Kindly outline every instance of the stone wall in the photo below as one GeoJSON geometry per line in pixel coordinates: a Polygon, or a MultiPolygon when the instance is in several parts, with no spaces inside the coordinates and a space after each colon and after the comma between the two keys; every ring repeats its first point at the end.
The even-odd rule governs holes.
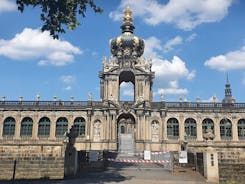
{"type": "Polygon", "coordinates": [[[239,148],[241,149],[225,150],[219,152],[219,169],[220,181],[225,181],[233,179],[235,180],[244,182],[245,180],[245,149],[239,148]]]}
{"type": "Polygon", "coordinates": [[[64,148],[62,144],[60,145],[0,145],[0,180],[8,180],[12,179],[13,173],[14,164],[14,160],[16,160],[16,170],[15,179],[39,179],[43,178],[56,179],[60,179],[64,178],[64,148]]]}

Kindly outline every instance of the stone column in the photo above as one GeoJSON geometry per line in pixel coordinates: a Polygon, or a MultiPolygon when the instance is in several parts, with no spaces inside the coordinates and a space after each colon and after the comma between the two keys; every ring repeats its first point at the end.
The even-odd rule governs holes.
{"type": "Polygon", "coordinates": [[[145,118],[141,118],[140,124],[142,124],[141,129],[142,127],[142,132],[141,130],[142,135],[141,139],[145,141],[148,140],[152,139],[151,138],[151,131],[150,133],[151,129],[150,122],[148,116],[145,118]]]}
{"type": "Polygon", "coordinates": [[[202,127],[202,122],[200,118],[197,118],[197,141],[203,141],[202,127]]]}
{"type": "Polygon", "coordinates": [[[49,139],[51,140],[55,140],[56,139],[55,135],[56,127],[56,120],[55,116],[51,117],[50,118],[50,122],[51,120],[50,125],[50,134],[49,139]]]}
{"type": "Polygon", "coordinates": [[[0,139],[2,139],[3,129],[3,122],[4,120],[2,115],[0,115],[0,139]]]}
{"type": "Polygon", "coordinates": [[[181,115],[179,117],[179,138],[180,140],[184,140],[185,131],[184,122],[184,117],[185,116],[181,115]]]}
{"type": "Polygon", "coordinates": [[[15,129],[15,135],[14,139],[19,140],[20,139],[20,135],[21,123],[21,118],[22,120],[21,115],[17,115],[19,116],[15,118],[16,122],[15,129]]]}
{"type": "Polygon", "coordinates": [[[74,124],[73,115],[71,114],[70,113],[67,117],[68,123],[68,127],[67,132],[70,132],[70,130],[73,124],[74,124]]]}
{"type": "Polygon", "coordinates": [[[167,120],[164,116],[162,119],[163,125],[163,140],[167,140],[168,139],[167,134],[167,120]]]}
{"type": "Polygon", "coordinates": [[[89,140],[90,138],[90,120],[88,116],[86,120],[85,132],[85,136],[86,140],[89,140]]]}
{"type": "Polygon", "coordinates": [[[219,118],[215,118],[214,121],[214,127],[215,131],[214,129],[215,137],[214,141],[215,140],[216,141],[220,141],[221,140],[220,133],[220,123],[219,118]]]}
{"type": "Polygon", "coordinates": [[[141,134],[140,127],[141,129],[140,122],[140,118],[141,117],[137,116],[137,120],[135,121],[137,121],[136,126],[136,140],[140,140],[141,136],[141,134]]]}
{"type": "Polygon", "coordinates": [[[33,124],[32,135],[32,139],[37,140],[38,138],[38,122],[39,120],[38,115],[34,117],[33,118],[33,124]]]}
{"type": "Polygon", "coordinates": [[[235,141],[239,141],[238,134],[237,120],[238,119],[232,118],[232,140],[235,141]]]}
{"type": "Polygon", "coordinates": [[[117,130],[117,120],[115,115],[112,115],[113,119],[112,123],[111,124],[111,132],[112,130],[111,135],[111,139],[113,140],[117,140],[118,133],[117,130]]]}

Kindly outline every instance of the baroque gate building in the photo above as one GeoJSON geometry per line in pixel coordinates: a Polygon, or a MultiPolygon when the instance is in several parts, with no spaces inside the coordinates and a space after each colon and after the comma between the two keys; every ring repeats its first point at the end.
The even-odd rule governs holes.
{"type": "Polygon", "coordinates": [[[236,103],[232,95],[230,85],[228,79],[225,88],[225,98],[221,103],[215,102],[202,102],[197,98],[197,102],[183,102],[181,98],[178,102],[166,102],[163,96],[161,102],[152,102],[153,93],[152,89],[154,76],[152,69],[152,61],[143,57],[145,43],[144,40],[134,35],[134,28],[131,9],[126,9],[121,28],[122,34],[110,41],[111,57],[102,59],[102,70],[99,74],[100,81],[101,101],[93,101],[90,95],[88,101],[75,101],[72,97],[70,101],[56,101],[55,97],[53,101],[40,101],[39,97],[34,101],[23,101],[21,97],[18,101],[6,101],[5,96],[0,103],[0,151],[2,160],[5,159],[4,153],[8,154],[13,153],[13,157],[24,158],[26,149],[32,147],[33,154],[37,155],[41,153],[45,156],[62,157],[62,147],[65,133],[70,131],[73,126],[76,134],[76,140],[74,145],[77,151],[86,150],[110,150],[117,151],[122,154],[132,154],[146,150],[157,151],[180,151],[184,141],[188,141],[188,150],[192,152],[202,151],[205,147],[211,146],[219,152],[220,159],[227,158],[235,154],[237,157],[244,156],[245,136],[245,103],[236,103]],[[120,101],[120,85],[124,82],[131,82],[134,86],[134,97],[133,101],[120,101]]]}

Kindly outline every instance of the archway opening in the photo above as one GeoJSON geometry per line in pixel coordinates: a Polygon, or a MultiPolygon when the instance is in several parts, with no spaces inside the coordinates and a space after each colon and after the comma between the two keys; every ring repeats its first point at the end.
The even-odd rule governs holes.
{"type": "Polygon", "coordinates": [[[130,114],[123,114],[119,116],[118,119],[118,135],[121,134],[134,134],[135,130],[135,121],[134,117],[130,114]]]}
{"type": "Polygon", "coordinates": [[[119,77],[119,100],[122,101],[134,101],[135,99],[135,78],[134,74],[130,71],[122,71],[119,77]]]}
{"type": "Polygon", "coordinates": [[[126,113],[120,115],[117,120],[117,124],[118,142],[117,147],[120,155],[125,156],[134,155],[135,149],[135,120],[134,116],[128,113],[126,113]]]}

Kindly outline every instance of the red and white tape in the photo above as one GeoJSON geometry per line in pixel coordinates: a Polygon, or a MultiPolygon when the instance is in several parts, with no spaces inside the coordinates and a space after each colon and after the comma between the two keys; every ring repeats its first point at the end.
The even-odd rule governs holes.
{"type": "Polygon", "coordinates": [[[169,161],[167,160],[138,160],[124,159],[114,159],[108,158],[108,161],[118,162],[131,163],[169,163],[169,161]]]}

